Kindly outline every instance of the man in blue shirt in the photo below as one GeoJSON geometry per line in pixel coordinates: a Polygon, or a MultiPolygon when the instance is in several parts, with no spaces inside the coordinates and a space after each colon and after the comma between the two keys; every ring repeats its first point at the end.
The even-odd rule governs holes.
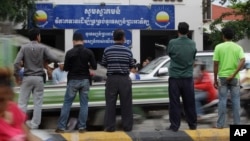
{"type": "Polygon", "coordinates": [[[53,70],[52,75],[53,84],[59,84],[66,83],[67,81],[67,74],[68,74],[67,72],[63,70],[64,66],[64,63],[63,62],[59,62],[58,65],[58,67],[57,68],[53,70]]]}

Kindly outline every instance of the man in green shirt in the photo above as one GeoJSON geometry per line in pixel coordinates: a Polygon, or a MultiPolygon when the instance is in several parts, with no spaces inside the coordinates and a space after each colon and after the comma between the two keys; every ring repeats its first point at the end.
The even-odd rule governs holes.
{"type": "Polygon", "coordinates": [[[195,56],[197,51],[195,42],[188,38],[187,35],[189,31],[189,25],[185,22],[180,22],[178,26],[178,33],[179,37],[175,39],[170,40],[169,45],[168,43],[167,53],[171,59],[170,63],[169,72],[169,96],[170,100],[169,113],[170,126],[167,129],[177,132],[180,126],[181,116],[181,108],[180,97],[182,97],[183,105],[185,114],[189,128],[193,130],[197,129],[197,117],[195,107],[194,91],[193,74],[193,65],[195,60],[195,56]]]}
{"type": "Polygon", "coordinates": [[[226,115],[226,108],[228,95],[228,91],[229,91],[231,95],[233,115],[233,124],[240,124],[240,90],[239,77],[239,73],[238,73],[243,66],[245,62],[245,58],[244,53],[242,47],[232,41],[232,40],[234,36],[234,31],[230,28],[226,27],[222,29],[222,31],[224,42],[219,44],[215,47],[213,59],[214,63],[214,84],[215,88],[218,88],[219,97],[218,114],[219,116],[217,122],[216,128],[223,128],[224,126],[226,115]]]}

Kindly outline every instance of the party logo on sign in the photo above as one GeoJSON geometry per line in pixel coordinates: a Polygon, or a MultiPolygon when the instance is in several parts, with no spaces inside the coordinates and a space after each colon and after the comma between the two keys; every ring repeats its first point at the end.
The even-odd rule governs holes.
{"type": "Polygon", "coordinates": [[[47,4],[43,3],[45,4],[36,4],[36,8],[34,13],[32,14],[31,18],[32,20],[30,22],[30,26],[35,26],[41,28],[53,28],[53,5],[49,3],[47,4]],[[33,20],[33,24],[31,23],[33,20]]]}
{"type": "Polygon", "coordinates": [[[44,27],[47,25],[45,24],[49,24],[48,23],[47,19],[48,21],[48,16],[46,12],[42,10],[37,10],[34,15],[34,17],[33,17],[38,27],[44,27]]]}
{"type": "Polygon", "coordinates": [[[172,5],[152,5],[151,8],[151,25],[152,29],[159,29],[157,28],[164,29],[174,29],[175,22],[174,11],[174,6],[172,5]]]}

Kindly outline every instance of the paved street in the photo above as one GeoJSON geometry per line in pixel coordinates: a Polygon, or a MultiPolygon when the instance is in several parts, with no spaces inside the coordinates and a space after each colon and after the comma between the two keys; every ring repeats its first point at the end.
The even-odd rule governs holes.
{"type": "MultiPolygon", "coordinates": [[[[134,129],[136,131],[148,131],[157,130],[155,131],[161,130],[165,130],[167,126],[168,128],[170,124],[171,123],[169,123],[167,111],[156,111],[155,113],[155,117],[152,117],[152,119],[148,119],[144,120],[141,124],[135,124],[134,129]],[[162,116],[161,114],[162,112],[162,116]]],[[[206,115],[203,119],[203,120],[198,121],[198,125],[197,128],[211,128],[215,125],[217,118],[217,113],[213,113],[206,115]]],[[[181,126],[179,130],[184,130],[189,129],[189,128],[185,120],[183,119],[181,123],[181,126]]],[[[244,124],[250,124],[250,120],[243,116],[241,118],[241,123],[244,124]]],[[[232,118],[230,117],[228,117],[225,126],[225,128],[229,128],[229,127],[232,122],[232,118]]]]}
{"type": "MultiPolygon", "coordinates": [[[[163,110],[159,111],[152,111],[149,113],[150,117],[143,119],[139,118],[135,119],[135,122],[133,130],[136,131],[152,131],[165,130],[170,124],[168,118],[168,111],[166,110],[163,110]]],[[[217,119],[217,113],[212,113],[203,118],[203,120],[198,121],[198,128],[210,128],[214,126],[217,119]]],[[[52,119],[48,119],[51,121],[51,126],[48,126],[48,128],[46,130],[50,132],[54,132],[55,124],[54,122],[57,122],[57,118],[56,117],[52,119]]],[[[189,128],[185,120],[183,119],[181,123],[181,126],[179,130],[184,130],[189,129],[189,128]]],[[[250,120],[245,117],[241,117],[241,122],[244,124],[250,124],[250,120]]],[[[229,117],[227,120],[227,125],[226,123],[225,128],[230,126],[229,125],[232,123],[232,118],[229,117]]],[[[102,128],[98,127],[100,128],[91,127],[90,131],[102,131],[102,128]]],[[[117,126],[118,130],[120,130],[119,127],[120,127],[121,119],[119,116],[117,119],[117,126]]]]}
{"type": "MultiPolygon", "coordinates": [[[[168,118],[168,112],[167,110],[165,111],[154,111],[150,114],[153,116],[149,119],[144,120],[143,122],[139,124],[135,124],[133,130],[138,131],[156,131],[165,130],[170,124],[168,118]]],[[[204,120],[198,124],[198,128],[211,128],[214,123],[215,119],[214,118],[210,118],[210,120],[204,120]]],[[[181,123],[181,126],[179,130],[182,130],[189,129],[189,128],[185,120],[183,119],[181,123]]]]}
{"type": "MultiPolygon", "coordinates": [[[[158,134],[164,133],[173,135],[168,131],[165,131],[166,127],[169,127],[168,112],[167,110],[162,110],[160,111],[152,111],[148,114],[151,116],[146,119],[142,120],[141,119],[137,119],[136,118],[132,134],[133,133],[137,134],[138,133],[150,133],[155,134],[160,133],[158,134]]],[[[211,114],[204,118],[204,120],[199,122],[198,125],[198,129],[203,129],[208,131],[213,130],[212,126],[214,125],[217,118],[216,114],[211,114]]],[[[51,138],[53,134],[56,135],[54,131],[55,129],[54,125],[57,120],[56,116],[54,119],[50,119],[51,123],[51,128],[47,129],[37,130],[32,130],[32,132],[40,137],[45,139],[47,138],[51,138]]],[[[184,133],[182,132],[189,129],[187,123],[183,120],[182,119],[180,130],[178,133],[184,133]]],[[[76,139],[74,138],[73,140],[78,140],[80,136],[79,135],[77,130],[69,130],[68,133],[70,137],[79,137],[76,139]]],[[[93,128],[85,135],[89,135],[95,132],[96,131],[100,131],[95,133],[101,133],[106,135],[105,132],[99,132],[104,130],[101,128],[93,128]]],[[[244,117],[241,118],[243,124],[250,124],[250,120],[248,120],[244,117]]],[[[228,128],[233,119],[229,118],[225,127],[226,128],[228,128]]],[[[120,117],[118,117],[117,120],[117,131],[121,130],[119,127],[120,121],[120,117]]],[[[217,132],[221,132],[225,134],[228,134],[222,130],[218,130],[217,132]]],[[[199,131],[201,130],[197,130],[197,132],[199,131]]],[[[121,132],[117,132],[115,133],[119,133],[121,132]]]]}

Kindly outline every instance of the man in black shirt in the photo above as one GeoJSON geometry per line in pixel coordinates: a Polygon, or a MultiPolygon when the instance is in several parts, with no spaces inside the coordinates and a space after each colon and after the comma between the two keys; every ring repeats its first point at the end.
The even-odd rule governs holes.
{"type": "Polygon", "coordinates": [[[90,78],[90,74],[89,69],[97,70],[97,64],[94,55],[92,51],[88,49],[83,47],[84,42],[83,39],[82,35],[79,33],[74,33],[73,38],[73,43],[74,47],[68,51],[67,51],[64,63],[64,71],[68,71],[67,80],[68,80],[67,84],[67,88],[64,99],[64,103],[62,108],[60,117],[59,118],[57,127],[56,132],[64,132],[66,129],[68,119],[70,110],[72,103],[74,100],[77,92],[79,92],[80,106],[80,111],[78,121],[78,129],[80,133],[85,132],[86,130],[86,123],[88,115],[88,95],[90,84],[89,80],[90,78]]]}

